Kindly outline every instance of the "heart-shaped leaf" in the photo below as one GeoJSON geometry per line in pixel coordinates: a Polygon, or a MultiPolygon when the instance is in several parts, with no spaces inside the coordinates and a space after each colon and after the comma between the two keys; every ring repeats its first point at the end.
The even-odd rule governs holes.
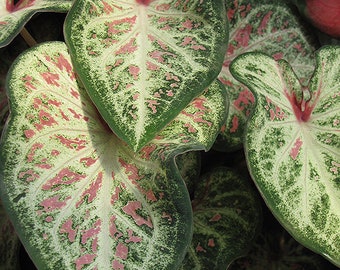
{"type": "Polygon", "coordinates": [[[305,246],[324,256],[339,266],[340,262],[340,184],[339,180],[340,166],[340,132],[339,128],[340,118],[340,47],[332,46],[321,49],[316,56],[316,68],[308,86],[301,86],[296,76],[287,62],[281,60],[277,62],[268,56],[258,53],[250,53],[239,56],[231,65],[231,71],[234,76],[253,91],[256,97],[257,105],[247,127],[245,142],[246,157],[251,174],[268,205],[274,214],[291,234],[305,246]]]}
{"type": "Polygon", "coordinates": [[[223,0],[191,1],[179,1],[175,0],[159,1],[148,1],[130,0],[126,1],[76,0],[66,19],[65,26],[65,39],[69,46],[76,70],[95,104],[105,120],[115,133],[136,151],[156,136],[159,131],[168,123],[195,97],[201,93],[217,76],[221,69],[224,53],[226,49],[228,33],[223,0]]]}
{"type": "Polygon", "coordinates": [[[232,77],[229,70],[229,64],[235,57],[242,53],[253,51],[260,51],[270,55],[277,59],[284,59],[288,61],[296,71],[302,81],[308,81],[313,71],[314,61],[314,54],[315,48],[304,27],[291,9],[283,1],[269,0],[262,1],[254,0],[236,0],[234,1],[227,1],[227,15],[230,27],[230,40],[222,69],[218,77],[225,85],[229,96],[230,102],[228,117],[216,142],[214,149],[224,151],[232,151],[241,147],[246,123],[249,116],[254,106],[255,99],[250,90],[232,77]]]}
{"type": "Polygon", "coordinates": [[[195,197],[192,204],[194,213],[194,231],[192,243],[181,269],[226,269],[231,262],[238,257],[246,254],[260,227],[261,208],[258,197],[248,179],[240,176],[232,170],[226,167],[218,167],[202,176],[195,190],[195,197]]]}
{"type": "Polygon", "coordinates": [[[45,269],[151,269],[176,269],[184,257],[192,235],[192,213],[189,195],[175,163],[175,156],[191,149],[207,149],[213,144],[225,116],[225,100],[223,85],[217,82],[212,84],[204,94],[196,99],[171,122],[157,137],[137,153],[131,151],[129,147],[112,133],[100,116],[84,90],[77,81],[65,43],[51,42],[34,47],[20,56],[11,68],[8,83],[11,113],[9,122],[5,129],[1,146],[0,166],[1,193],[3,202],[24,245],[38,268],[45,269]]]}
{"type": "Polygon", "coordinates": [[[12,0],[0,0],[0,47],[8,45],[16,35],[20,32],[22,28],[33,15],[38,12],[67,12],[71,7],[73,0],[62,0],[64,1],[56,0],[22,0],[18,1],[12,0]]]}

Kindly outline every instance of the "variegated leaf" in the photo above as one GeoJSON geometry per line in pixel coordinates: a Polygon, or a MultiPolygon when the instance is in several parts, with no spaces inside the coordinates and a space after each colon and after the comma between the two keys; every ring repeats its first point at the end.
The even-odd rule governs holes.
{"type": "Polygon", "coordinates": [[[16,35],[20,32],[22,28],[26,23],[35,13],[40,12],[44,12],[48,11],[55,12],[64,12],[68,11],[71,7],[73,0],[22,0],[18,1],[12,0],[0,0],[0,47],[8,45],[16,35]]]}
{"type": "Polygon", "coordinates": [[[338,266],[340,265],[340,187],[339,177],[340,169],[340,91],[340,47],[325,47],[316,53],[316,68],[308,86],[301,86],[296,76],[287,62],[283,61],[276,61],[268,56],[258,53],[252,53],[239,56],[231,65],[231,71],[233,75],[252,90],[256,96],[257,104],[252,117],[249,121],[246,133],[245,144],[246,155],[250,172],[267,203],[274,214],[294,237],[304,245],[318,253],[323,255],[338,266]]]}
{"type": "Polygon", "coordinates": [[[226,269],[231,262],[238,257],[246,254],[259,229],[261,222],[261,208],[258,197],[248,179],[240,176],[232,170],[226,167],[219,167],[202,176],[195,190],[195,197],[192,204],[194,213],[194,231],[192,243],[190,247],[181,269],[185,269],[189,270],[194,269],[226,269]]]}
{"type": "Polygon", "coordinates": [[[178,169],[180,172],[181,176],[185,183],[190,195],[193,195],[194,191],[195,184],[197,183],[200,175],[201,169],[201,153],[198,151],[190,151],[185,153],[184,153],[176,157],[176,162],[178,169]]]}
{"type": "Polygon", "coordinates": [[[9,270],[14,270],[18,269],[19,261],[19,252],[20,242],[18,237],[3,207],[1,200],[0,201],[0,269],[9,270]]]}
{"type": "Polygon", "coordinates": [[[135,153],[111,131],[100,116],[84,90],[77,81],[65,43],[52,42],[40,45],[26,52],[18,58],[10,71],[8,82],[11,109],[10,120],[5,130],[1,146],[0,166],[2,199],[16,230],[37,267],[43,269],[176,269],[182,261],[192,236],[192,215],[189,195],[175,163],[175,156],[191,149],[206,149],[212,145],[225,116],[225,99],[222,85],[216,82],[204,94],[195,100],[149,144],[142,148],[139,153],[135,153]]]}
{"type": "Polygon", "coordinates": [[[91,98],[112,130],[135,150],[139,149],[148,142],[188,104],[195,97],[201,93],[217,76],[221,69],[224,53],[226,49],[228,33],[223,0],[207,0],[179,1],[175,0],[153,1],[130,0],[126,1],[102,0],[76,0],[66,19],[65,28],[65,38],[70,48],[75,67],[91,98]]]}
{"type": "Polygon", "coordinates": [[[227,5],[227,15],[230,27],[230,40],[224,61],[223,67],[218,77],[225,85],[230,99],[230,104],[227,121],[223,127],[220,134],[217,139],[214,149],[224,151],[231,151],[241,147],[246,123],[253,107],[255,100],[253,95],[246,86],[240,83],[231,76],[229,69],[229,65],[232,60],[241,53],[253,51],[260,51],[270,55],[277,59],[285,59],[292,65],[301,80],[305,81],[309,80],[313,70],[314,62],[314,53],[315,49],[304,27],[291,9],[283,1],[267,0],[262,1],[254,0],[237,0],[233,1],[226,1],[227,5]]]}

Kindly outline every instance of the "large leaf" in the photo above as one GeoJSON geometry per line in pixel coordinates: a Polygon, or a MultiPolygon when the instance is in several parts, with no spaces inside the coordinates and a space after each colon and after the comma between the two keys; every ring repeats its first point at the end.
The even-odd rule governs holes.
{"type": "Polygon", "coordinates": [[[237,56],[245,52],[256,51],[260,51],[270,55],[277,59],[285,59],[292,65],[301,80],[305,81],[309,80],[313,70],[314,62],[314,54],[315,48],[303,26],[294,13],[283,1],[269,0],[237,0],[233,1],[226,1],[227,5],[227,16],[229,20],[230,30],[230,40],[224,61],[223,67],[218,77],[225,85],[230,99],[230,104],[227,121],[223,127],[214,147],[216,150],[231,151],[241,147],[245,128],[246,122],[254,106],[255,99],[250,90],[232,77],[229,70],[229,63],[237,56]]]}
{"type": "Polygon", "coordinates": [[[339,128],[340,114],[340,47],[325,47],[316,54],[316,68],[313,76],[307,86],[301,86],[296,76],[287,62],[283,61],[276,61],[268,56],[258,53],[251,53],[240,56],[231,65],[231,71],[240,81],[248,86],[255,93],[257,104],[253,115],[246,130],[245,146],[247,161],[252,176],[270,208],[274,214],[294,237],[307,247],[323,255],[337,265],[340,266],[340,183],[339,178],[340,168],[340,132],[339,128]]]}
{"type": "Polygon", "coordinates": [[[0,47],[8,45],[16,35],[20,32],[22,28],[26,23],[35,13],[40,12],[67,12],[71,7],[73,0],[22,0],[18,1],[12,0],[0,0],[0,47]]]}
{"type": "Polygon", "coordinates": [[[66,45],[57,41],[40,45],[24,53],[13,65],[8,80],[11,113],[9,122],[6,127],[1,145],[0,167],[1,177],[1,193],[4,204],[23,243],[38,268],[47,269],[176,269],[183,258],[191,239],[192,231],[192,216],[190,198],[175,163],[175,156],[190,149],[208,149],[213,143],[225,116],[225,99],[221,84],[214,82],[204,94],[196,99],[153,140],[138,153],[132,152],[128,146],[114,135],[101,118],[85,91],[76,80],[66,45]]]}
{"type": "Polygon", "coordinates": [[[65,37],[70,49],[76,70],[94,102],[111,129],[135,150],[139,149],[148,142],[194,98],[204,90],[217,76],[221,69],[224,54],[227,44],[227,24],[223,0],[191,1],[179,1],[175,0],[153,1],[76,0],[66,19],[65,26],[65,37]]]}
{"type": "Polygon", "coordinates": [[[226,269],[231,262],[238,257],[246,254],[259,229],[261,222],[261,208],[257,194],[254,191],[254,187],[250,185],[249,179],[240,176],[228,167],[218,167],[202,176],[195,190],[195,197],[192,203],[194,214],[194,230],[193,239],[190,247],[181,269],[226,269]]]}

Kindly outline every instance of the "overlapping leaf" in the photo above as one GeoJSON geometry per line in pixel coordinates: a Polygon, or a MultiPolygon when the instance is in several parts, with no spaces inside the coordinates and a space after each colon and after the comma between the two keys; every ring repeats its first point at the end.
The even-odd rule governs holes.
{"type": "Polygon", "coordinates": [[[22,0],[18,1],[12,0],[0,0],[0,47],[8,45],[15,36],[20,32],[22,28],[33,15],[38,12],[50,11],[55,12],[64,12],[68,11],[71,7],[73,0],[62,0],[64,1],[56,0],[22,0]]]}
{"type": "Polygon", "coordinates": [[[291,234],[304,245],[321,254],[337,265],[340,266],[340,184],[339,180],[340,166],[340,131],[339,127],[340,119],[340,47],[326,47],[318,51],[316,58],[316,69],[307,87],[300,85],[296,76],[287,62],[283,61],[276,61],[268,56],[258,53],[245,54],[236,59],[231,65],[231,72],[243,83],[253,90],[256,96],[257,104],[253,115],[249,122],[246,134],[245,145],[247,160],[251,174],[272,211],[291,234]]]}
{"type": "Polygon", "coordinates": [[[65,28],[65,38],[70,48],[76,69],[91,97],[104,118],[112,130],[135,150],[139,149],[148,142],[194,98],[201,93],[217,76],[221,69],[224,54],[227,44],[227,21],[225,17],[224,1],[220,0],[195,1],[178,1],[174,0],[160,1],[140,1],[132,0],[126,1],[76,0],[66,19],[65,28]]]}
{"type": "Polygon", "coordinates": [[[11,110],[10,121],[5,131],[1,147],[1,195],[16,229],[35,264],[42,269],[176,269],[183,258],[191,239],[192,229],[192,213],[188,193],[174,161],[176,155],[191,149],[206,149],[212,145],[225,116],[225,99],[221,84],[214,82],[206,93],[195,100],[149,144],[142,148],[139,153],[135,153],[110,130],[100,116],[84,90],[77,81],[65,43],[53,42],[40,45],[24,53],[13,65],[8,82],[11,110]]]}
{"type": "Polygon", "coordinates": [[[241,147],[246,122],[254,105],[255,100],[253,95],[246,86],[242,85],[231,76],[229,69],[229,65],[232,60],[241,53],[253,51],[260,51],[270,55],[277,59],[285,59],[292,65],[301,80],[305,81],[309,79],[313,70],[314,62],[314,54],[315,48],[307,35],[303,26],[290,8],[283,1],[267,0],[262,1],[254,0],[237,0],[233,1],[226,1],[227,5],[227,16],[229,20],[230,30],[230,39],[222,70],[218,77],[225,84],[230,100],[230,106],[227,120],[216,142],[214,148],[218,150],[227,151],[234,150],[241,147]]]}
{"type": "Polygon", "coordinates": [[[226,269],[231,262],[238,257],[243,255],[248,251],[251,244],[259,230],[261,211],[260,203],[256,194],[246,178],[240,176],[232,170],[226,167],[219,167],[202,176],[195,190],[195,199],[193,200],[194,222],[194,231],[192,243],[190,247],[181,269],[226,269]]]}

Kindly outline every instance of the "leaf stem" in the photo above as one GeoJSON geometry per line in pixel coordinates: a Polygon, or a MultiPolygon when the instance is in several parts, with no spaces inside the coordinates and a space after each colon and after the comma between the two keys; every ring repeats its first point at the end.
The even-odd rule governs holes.
{"type": "Polygon", "coordinates": [[[36,44],[37,46],[37,42],[36,41],[24,26],[23,28],[20,33],[20,34],[28,45],[31,47],[35,46],[36,44]]]}

